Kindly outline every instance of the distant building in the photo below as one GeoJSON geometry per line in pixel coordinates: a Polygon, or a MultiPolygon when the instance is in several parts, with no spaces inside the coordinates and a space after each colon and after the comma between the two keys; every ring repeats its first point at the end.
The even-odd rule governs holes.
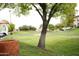
{"type": "Polygon", "coordinates": [[[74,23],[75,26],[78,27],[79,27],[79,15],[77,16],[76,16],[74,20],[75,20],[74,23]]]}

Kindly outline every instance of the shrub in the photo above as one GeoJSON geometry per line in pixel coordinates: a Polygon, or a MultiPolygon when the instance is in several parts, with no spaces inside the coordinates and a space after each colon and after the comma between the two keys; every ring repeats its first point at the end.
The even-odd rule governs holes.
{"type": "Polygon", "coordinates": [[[62,29],[64,26],[61,24],[57,24],[55,27],[55,29],[63,30],[62,29]]]}
{"type": "Polygon", "coordinates": [[[49,23],[48,28],[51,32],[52,31],[54,30],[54,25],[50,24],[49,23]]]}
{"type": "Polygon", "coordinates": [[[31,30],[35,31],[37,29],[35,27],[31,26],[29,26],[30,29],[28,30],[31,30]]]}
{"type": "Polygon", "coordinates": [[[11,23],[11,24],[8,25],[8,31],[11,32],[15,29],[15,25],[11,23]]]}
{"type": "Polygon", "coordinates": [[[22,31],[30,30],[29,29],[29,27],[25,25],[22,25],[24,26],[18,28],[22,31]]]}
{"type": "MultiPolygon", "coordinates": [[[[54,29],[54,25],[52,24],[48,24],[47,30],[48,29],[47,31],[53,31],[54,29]]],[[[42,23],[39,28],[40,30],[43,26],[43,25],[42,23]]]]}
{"type": "Polygon", "coordinates": [[[18,30],[22,31],[26,31],[31,30],[35,31],[37,29],[35,27],[31,26],[24,25],[18,28],[20,29],[18,30]]]}

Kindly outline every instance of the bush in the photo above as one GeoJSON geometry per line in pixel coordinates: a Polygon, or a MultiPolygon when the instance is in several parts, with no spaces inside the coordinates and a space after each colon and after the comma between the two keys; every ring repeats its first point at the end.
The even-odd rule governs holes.
{"type": "MultiPolygon", "coordinates": [[[[53,31],[54,29],[54,25],[52,24],[48,24],[47,31],[53,31]]],[[[43,25],[42,23],[39,28],[40,30],[43,26],[43,25]]]]}
{"type": "Polygon", "coordinates": [[[18,28],[20,29],[18,30],[22,31],[26,31],[31,30],[35,31],[37,29],[35,27],[31,26],[24,25],[18,28]]]}
{"type": "Polygon", "coordinates": [[[28,30],[31,30],[35,31],[37,29],[35,27],[31,26],[29,26],[30,29],[28,30]]]}
{"type": "Polygon", "coordinates": [[[63,30],[62,29],[64,26],[61,24],[57,24],[55,27],[55,29],[63,30]]]}
{"type": "Polygon", "coordinates": [[[54,29],[54,25],[50,24],[48,26],[49,31],[53,31],[54,29]]]}
{"type": "Polygon", "coordinates": [[[19,30],[24,31],[29,30],[29,27],[25,25],[21,26],[23,27],[19,27],[19,30]]]}
{"type": "Polygon", "coordinates": [[[8,27],[8,31],[11,32],[15,29],[15,25],[13,24],[9,24],[8,27]]]}

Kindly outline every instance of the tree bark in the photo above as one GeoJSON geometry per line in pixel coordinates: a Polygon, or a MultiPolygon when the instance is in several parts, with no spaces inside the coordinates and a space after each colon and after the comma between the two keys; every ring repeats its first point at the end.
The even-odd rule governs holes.
{"type": "Polygon", "coordinates": [[[43,25],[40,37],[38,45],[39,48],[45,48],[45,40],[47,31],[47,27],[48,25],[46,20],[44,23],[43,21],[43,25]]]}

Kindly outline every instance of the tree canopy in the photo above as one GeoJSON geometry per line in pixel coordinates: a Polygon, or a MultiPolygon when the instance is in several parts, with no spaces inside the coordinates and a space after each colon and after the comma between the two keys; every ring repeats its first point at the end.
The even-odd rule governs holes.
{"type": "Polygon", "coordinates": [[[46,12],[47,18],[50,16],[51,17],[52,16],[54,17],[54,16],[60,16],[62,14],[63,15],[64,14],[64,15],[71,15],[75,13],[74,9],[75,11],[76,3],[0,3],[0,10],[4,9],[5,8],[15,9],[16,12],[18,12],[19,14],[23,14],[24,16],[26,14],[29,12],[29,10],[31,10],[33,5],[36,8],[36,10],[39,9],[39,12],[40,14],[43,15],[43,13],[45,13],[46,12]],[[36,7],[36,6],[38,6],[36,7]],[[49,13],[50,12],[50,13],[49,13]],[[50,14],[50,15],[49,15],[50,14]]]}

